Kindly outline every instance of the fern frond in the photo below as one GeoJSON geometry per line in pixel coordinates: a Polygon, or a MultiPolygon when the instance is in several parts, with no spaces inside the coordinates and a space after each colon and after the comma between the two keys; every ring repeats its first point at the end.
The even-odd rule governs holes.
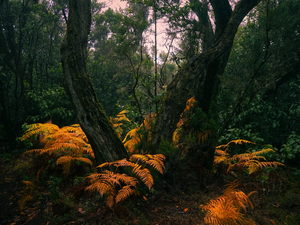
{"type": "Polygon", "coordinates": [[[21,211],[23,211],[29,201],[30,202],[33,198],[34,197],[30,195],[27,195],[23,196],[18,202],[20,212],[21,211]]]}
{"type": "Polygon", "coordinates": [[[243,192],[235,189],[241,183],[237,180],[226,185],[227,187],[222,196],[210,201],[207,205],[201,206],[201,208],[208,212],[207,213],[204,219],[205,223],[214,225],[218,224],[222,225],[233,224],[256,224],[252,220],[248,220],[244,218],[242,213],[240,211],[242,208],[246,213],[246,206],[249,205],[253,210],[253,205],[249,198],[249,196],[255,192],[252,192],[247,195],[243,192]]]}
{"type": "Polygon", "coordinates": [[[73,157],[69,156],[62,156],[58,158],[56,162],[57,165],[61,165],[60,164],[64,167],[63,168],[64,173],[69,174],[70,172],[71,162],[73,159],[73,157]]]}
{"type": "Polygon", "coordinates": [[[74,157],[74,160],[80,161],[88,164],[91,166],[93,166],[93,164],[91,160],[87,158],[81,157],[74,157]]]}
{"type": "Polygon", "coordinates": [[[149,191],[154,184],[153,178],[149,170],[146,168],[141,169],[141,165],[136,165],[133,169],[133,173],[135,173],[145,184],[149,189],[149,191]]]}
{"type": "Polygon", "coordinates": [[[119,160],[112,162],[107,162],[100,165],[98,167],[102,168],[103,167],[107,167],[112,165],[116,167],[121,167],[119,166],[128,167],[133,167],[136,165],[133,163],[126,160],[128,159],[121,159],[123,160],[119,160]]]}
{"type": "Polygon", "coordinates": [[[223,197],[219,197],[218,199],[212,200],[206,205],[202,207],[205,211],[207,211],[204,221],[205,223],[213,225],[220,225],[237,224],[237,221],[242,222],[243,220],[243,215],[244,214],[240,213],[239,209],[232,204],[232,202],[223,197]]]}
{"type": "Polygon", "coordinates": [[[126,185],[128,186],[124,186],[122,189],[121,188],[118,192],[115,198],[116,204],[119,203],[119,202],[124,200],[130,196],[136,193],[136,189],[131,186],[132,185],[126,185]]]}
{"type": "Polygon", "coordinates": [[[238,140],[233,140],[228,143],[229,144],[233,143],[237,144],[241,144],[240,145],[244,143],[247,144],[256,144],[256,143],[246,140],[240,139],[236,139],[238,140]]]}
{"type": "Polygon", "coordinates": [[[161,154],[154,155],[146,154],[148,155],[134,154],[128,159],[136,163],[142,162],[140,163],[145,164],[151,166],[156,169],[156,170],[162,174],[165,167],[164,166],[164,162],[163,162],[166,158],[165,156],[161,154]]]}
{"type": "Polygon", "coordinates": [[[133,162],[137,162],[141,161],[143,163],[147,162],[149,158],[145,155],[138,154],[134,154],[128,159],[133,162]]]}
{"type": "Polygon", "coordinates": [[[248,168],[249,174],[255,173],[257,171],[264,168],[271,167],[278,167],[279,165],[283,166],[285,165],[279,162],[273,161],[275,162],[262,162],[255,160],[251,160],[253,161],[247,161],[249,162],[245,163],[245,166],[248,168]]]}
{"type": "Polygon", "coordinates": [[[34,188],[34,184],[30,181],[22,181],[26,186],[25,192],[30,193],[34,188]]]}
{"type": "Polygon", "coordinates": [[[238,144],[244,144],[242,143],[249,144],[256,144],[256,143],[246,140],[240,139],[236,139],[238,140],[233,140],[229,142],[225,145],[220,145],[215,148],[218,149],[224,149],[224,151],[227,151],[231,143],[238,144]]]}
{"type": "Polygon", "coordinates": [[[138,127],[133,129],[128,132],[123,140],[123,143],[125,143],[127,138],[129,137],[132,138],[137,137],[137,132],[138,132],[140,128],[138,127]]]}
{"type": "Polygon", "coordinates": [[[114,191],[114,187],[116,184],[120,186],[121,185],[119,181],[114,177],[117,177],[113,173],[109,171],[105,171],[104,173],[97,173],[89,176],[86,178],[91,180],[90,181],[91,185],[86,188],[85,187],[85,191],[92,192],[97,192],[101,194],[102,197],[105,193],[112,193],[110,192],[114,191]]]}
{"type": "Polygon", "coordinates": [[[43,123],[36,123],[38,124],[33,124],[29,125],[30,127],[25,133],[22,137],[21,140],[22,141],[26,140],[24,139],[29,139],[33,136],[40,134],[45,135],[51,134],[56,132],[60,129],[59,128],[58,126],[54,124],[47,123],[41,124],[43,123]]]}
{"type": "Polygon", "coordinates": [[[153,159],[149,160],[146,162],[146,164],[151,166],[156,169],[159,173],[163,174],[164,168],[164,164],[162,167],[161,163],[155,160],[151,160],[153,159]]]}
{"type": "Polygon", "coordinates": [[[265,154],[271,152],[276,152],[272,149],[268,148],[269,149],[264,149],[259,151],[253,152],[251,153],[254,155],[258,155],[265,154]]]}
{"type": "Polygon", "coordinates": [[[73,133],[77,132],[81,130],[80,127],[66,126],[61,128],[60,128],[59,132],[60,130],[60,132],[73,133]]]}
{"type": "Polygon", "coordinates": [[[111,193],[109,192],[113,191],[113,187],[110,183],[103,181],[99,180],[99,181],[91,183],[91,185],[85,188],[85,191],[93,193],[100,193],[102,197],[105,193],[111,193]]]}
{"type": "Polygon", "coordinates": [[[115,193],[113,192],[112,193],[111,192],[107,198],[107,199],[106,203],[109,208],[112,209],[115,203],[115,193]]]}

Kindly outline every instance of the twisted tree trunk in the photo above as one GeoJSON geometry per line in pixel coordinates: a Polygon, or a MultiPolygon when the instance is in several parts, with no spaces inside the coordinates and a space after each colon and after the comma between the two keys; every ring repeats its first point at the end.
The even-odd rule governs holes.
{"type": "Polygon", "coordinates": [[[96,163],[99,164],[109,161],[113,161],[127,157],[127,153],[121,141],[113,129],[102,107],[97,99],[95,91],[86,67],[87,55],[87,45],[88,35],[90,31],[91,19],[91,0],[70,0],[68,5],[69,9],[67,27],[67,31],[63,42],[61,46],[61,59],[63,68],[65,89],[69,96],[76,112],[77,117],[82,128],[88,138],[95,155],[96,163]]]}

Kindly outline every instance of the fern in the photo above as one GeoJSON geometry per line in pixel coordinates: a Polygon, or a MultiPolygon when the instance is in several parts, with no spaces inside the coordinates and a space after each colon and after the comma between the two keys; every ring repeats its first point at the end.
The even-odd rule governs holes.
{"type": "Polygon", "coordinates": [[[262,155],[270,152],[274,152],[274,150],[270,149],[265,149],[255,152],[249,152],[241,154],[238,154],[231,156],[227,153],[228,148],[229,150],[229,145],[232,143],[238,144],[247,143],[255,144],[255,143],[244,140],[235,140],[231,141],[225,145],[218,146],[216,150],[216,154],[214,161],[215,165],[223,163],[227,166],[227,171],[228,173],[231,169],[236,168],[240,171],[244,170],[245,168],[248,172],[250,174],[254,173],[264,168],[271,167],[276,167],[280,165],[285,165],[277,161],[272,162],[267,162],[266,158],[262,155]],[[220,150],[220,148],[224,148],[226,150],[220,150]]]}
{"type": "Polygon", "coordinates": [[[127,118],[125,114],[129,111],[126,110],[124,110],[120,112],[114,119],[111,117],[110,116],[110,121],[113,127],[120,138],[121,138],[122,132],[123,134],[123,128],[122,130],[121,125],[123,125],[122,121],[126,121],[130,123],[132,122],[127,118]]]}
{"type": "MultiPolygon", "coordinates": [[[[89,192],[98,192],[102,196],[107,193],[108,195],[107,200],[107,204],[110,208],[137,192],[136,188],[138,181],[137,179],[131,176],[124,174],[114,173],[106,170],[102,173],[98,173],[91,175],[86,178],[90,180],[90,185],[85,190],[89,192]],[[117,187],[121,189],[116,190],[117,187]]],[[[97,167],[101,168],[113,166],[117,169],[120,167],[124,167],[131,168],[131,172],[147,186],[149,190],[153,187],[154,183],[153,178],[149,169],[144,166],[150,166],[152,167],[162,174],[163,174],[165,156],[160,154],[156,155],[143,155],[135,154],[130,157],[129,160],[125,159],[120,160],[112,162],[107,162],[100,165],[97,167]]]]}
{"type": "Polygon", "coordinates": [[[89,164],[91,166],[93,165],[92,161],[90,159],[82,157],[63,156],[62,156],[58,158],[56,162],[57,165],[63,165],[63,170],[65,174],[69,174],[70,173],[70,169],[72,161],[79,161],[89,164]]]}
{"type": "Polygon", "coordinates": [[[115,201],[116,205],[117,204],[121,201],[127,198],[136,192],[136,188],[137,182],[136,178],[129,176],[125,174],[114,173],[107,170],[106,169],[103,173],[99,173],[88,176],[87,179],[90,179],[90,186],[88,186],[85,190],[85,191],[90,192],[95,192],[100,193],[102,197],[104,194],[108,194],[107,203],[107,204],[111,209],[113,206],[115,201]],[[116,191],[116,186],[118,186],[122,188],[117,192],[116,191]],[[122,183],[126,185],[122,187],[122,183]]]}
{"type": "Polygon", "coordinates": [[[164,166],[164,162],[166,158],[165,156],[161,154],[151,155],[148,154],[146,155],[135,154],[130,157],[130,161],[135,162],[141,161],[141,162],[151,166],[156,169],[156,170],[162,174],[163,174],[164,166]]]}
{"type": "Polygon", "coordinates": [[[53,158],[57,158],[56,163],[58,165],[62,165],[64,173],[68,176],[73,161],[80,161],[88,164],[92,166],[92,161],[90,160],[94,158],[94,154],[92,149],[85,134],[82,130],[80,126],[77,124],[60,128],[53,124],[45,123],[47,124],[32,124],[23,136],[21,140],[31,139],[33,135],[43,134],[42,138],[40,141],[42,148],[38,149],[33,149],[26,152],[23,154],[30,154],[43,155],[45,154],[53,158]],[[89,156],[91,159],[85,157],[81,157],[84,155],[89,156]]]}
{"type": "Polygon", "coordinates": [[[37,135],[46,135],[54,133],[58,131],[59,129],[59,127],[57,125],[49,123],[43,123],[45,124],[39,123],[35,124],[33,124],[29,125],[29,129],[27,129],[27,130],[21,138],[21,141],[23,141],[26,139],[32,139],[33,136],[37,137],[37,135]]]}
{"type": "Polygon", "coordinates": [[[145,140],[148,144],[151,140],[151,132],[155,118],[155,114],[151,113],[147,115],[146,115],[143,122],[140,126],[135,128],[128,132],[123,140],[124,145],[128,152],[131,153],[136,153],[137,151],[136,146],[140,143],[141,143],[143,138],[142,131],[147,133],[146,138],[144,137],[145,140]]]}
{"type": "Polygon", "coordinates": [[[188,119],[186,114],[188,114],[192,108],[196,101],[194,98],[195,97],[191,97],[186,103],[186,107],[182,113],[181,113],[179,121],[177,124],[176,129],[173,134],[173,142],[176,144],[180,143],[179,142],[180,137],[182,129],[181,128],[183,125],[187,123],[188,119]]]}
{"type": "Polygon", "coordinates": [[[236,181],[231,183],[227,184],[227,187],[224,192],[223,196],[217,198],[209,201],[206,205],[201,206],[202,209],[206,211],[206,215],[203,221],[208,224],[217,225],[241,224],[255,224],[254,221],[244,218],[244,214],[240,212],[242,208],[246,213],[246,206],[249,205],[253,210],[253,205],[249,198],[253,192],[247,195],[241,191],[236,189],[239,183],[236,181]]]}

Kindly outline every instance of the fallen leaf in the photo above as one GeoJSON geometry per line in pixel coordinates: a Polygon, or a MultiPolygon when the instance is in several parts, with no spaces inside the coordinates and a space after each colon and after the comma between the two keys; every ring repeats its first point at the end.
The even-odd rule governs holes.
{"type": "Polygon", "coordinates": [[[144,195],[143,198],[146,202],[147,200],[147,199],[144,195]]]}
{"type": "Polygon", "coordinates": [[[188,208],[186,208],[185,207],[184,212],[187,212],[188,210],[188,208]]]}
{"type": "Polygon", "coordinates": [[[83,214],[86,212],[81,208],[78,208],[78,211],[83,214]]]}

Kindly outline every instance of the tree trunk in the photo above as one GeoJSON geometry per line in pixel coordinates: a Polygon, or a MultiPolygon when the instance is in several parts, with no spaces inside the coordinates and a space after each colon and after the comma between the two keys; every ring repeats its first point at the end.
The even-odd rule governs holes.
{"type": "Polygon", "coordinates": [[[127,157],[127,153],[121,141],[113,129],[102,107],[98,101],[86,67],[87,55],[87,45],[88,35],[90,31],[91,19],[91,0],[70,0],[68,5],[69,9],[67,28],[67,32],[61,47],[61,58],[64,75],[64,83],[65,89],[69,96],[76,112],[77,117],[82,128],[88,138],[95,155],[96,163],[99,164],[109,161],[113,161],[127,157]]]}
{"type": "MultiPolygon", "coordinates": [[[[156,119],[155,132],[152,139],[153,149],[158,149],[160,141],[163,139],[172,142],[172,135],[176,128],[177,122],[179,121],[180,115],[186,106],[186,102],[190,97],[195,96],[198,105],[203,111],[207,113],[210,107],[214,95],[216,95],[219,84],[219,76],[222,75],[224,69],[227,63],[228,59],[233,43],[234,38],[238,28],[243,19],[248,13],[252,9],[261,1],[259,0],[241,0],[236,6],[236,7],[229,17],[230,10],[225,11],[224,16],[217,14],[222,12],[221,7],[227,7],[228,4],[212,4],[214,8],[216,23],[216,32],[215,36],[217,39],[213,45],[204,52],[192,58],[180,69],[172,82],[168,86],[167,91],[162,103],[161,108],[156,119]],[[224,26],[224,22],[218,22],[223,19],[228,22],[224,26]]],[[[222,0],[223,2],[228,0],[222,0]]],[[[215,1],[210,2],[215,3],[215,1]]]]}

